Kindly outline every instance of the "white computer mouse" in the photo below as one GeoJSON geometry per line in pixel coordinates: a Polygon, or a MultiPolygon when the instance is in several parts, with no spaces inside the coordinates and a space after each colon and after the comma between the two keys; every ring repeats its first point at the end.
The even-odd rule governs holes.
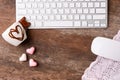
{"type": "Polygon", "coordinates": [[[97,55],[107,58],[117,61],[120,61],[120,42],[118,41],[113,40],[108,38],[102,37],[96,37],[92,42],[91,47],[91,51],[96,55],[97,55]]]}

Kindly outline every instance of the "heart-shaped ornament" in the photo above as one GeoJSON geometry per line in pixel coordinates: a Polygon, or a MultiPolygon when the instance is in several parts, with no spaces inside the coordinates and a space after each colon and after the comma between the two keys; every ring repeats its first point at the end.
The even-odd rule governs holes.
{"type": "Polygon", "coordinates": [[[22,61],[27,61],[27,56],[24,52],[19,59],[19,61],[24,62],[22,61]]]}
{"type": "Polygon", "coordinates": [[[24,33],[20,25],[18,25],[14,28],[16,29],[10,29],[9,36],[14,39],[16,39],[22,41],[24,38],[24,33]]]}
{"type": "Polygon", "coordinates": [[[34,54],[35,50],[35,47],[31,47],[31,48],[26,49],[26,53],[31,54],[31,55],[34,54]]]}
{"type": "Polygon", "coordinates": [[[38,65],[38,64],[35,60],[31,59],[29,61],[29,65],[30,67],[34,67],[38,65]]]}

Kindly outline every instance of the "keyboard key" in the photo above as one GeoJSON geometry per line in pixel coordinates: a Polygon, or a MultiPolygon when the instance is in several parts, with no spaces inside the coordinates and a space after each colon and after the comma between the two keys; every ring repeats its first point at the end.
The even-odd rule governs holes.
{"type": "Polygon", "coordinates": [[[64,4],[63,2],[63,5],[65,8],[70,6],[67,5],[69,4],[65,2],[64,4]]]}
{"type": "Polygon", "coordinates": [[[76,7],[81,7],[81,4],[80,3],[76,3],[76,7]]]}
{"type": "Polygon", "coordinates": [[[45,14],[45,10],[43,9],[41,9],[40,12],[41,14],[45,14]]]}
{"type": "Polygon", "coordinates": [[[55,18],[55,16],[54,15],[50,15],[49,18],[50,20],[54,20],[55,18]]]}
{"type": "Polygon", "coordinates": [[[74,14],[76,13],[76,9],[71,9],[71,13],[75,13],[74,14]]]}
{"type": "Polygon", "coordinates": [[[38,3],[38,8],[43,8],[44,6],[41,2],[39,5],[38,3]]]}
{"type": "Polygon", "coordinates": [[[74,20],[79,20],[80,16],[78,15],[74,15],[74,20]]]}
{"type": "Polygon", "coordinates": [[[95,21],[95,24],[99,24],[101,22],[99,21],[95,21]]]}
{"type": "Polygon", "coordinates": [[[60,8],[62,7],[62,4],[61,3],[57,3],[57,7],[60,8]]]}
{"type": "Polygon", "coordinates": [[[62,20],[67,20],[67,16],[66,15],[62,15],[62,20]]]}
{"type": "Polygon", "coordinates": [[[37,8],[37,3],[32,3],[32,8],[37,8]]]}
{"type": "Polygon", "coordinates": [[[92,19],[92,15],[87,15],[87,17],[85,18],[89,19],[87,20],[92,19]]]}
{"type": "Polygon", "coordinates": [[[88,13],[88,9],[83,9],[83,13],[88,13]]]}
{"type": "Polygon", "coordinates": [[[35,0],[38,2],[40,2],[40,0],[35,0]]]}
{"type": "Polygon", "coordinates": [[[46,22],[45,20],[44,25],[44,26],[48,26],[51,27],[49,26],[53,27],[57,27],[57,26],[61,27],[65,26],[64,27],[72,26],[71,27],[73,26],[73,22],[71,21],[48,21],[46,22]]]}
{"type": "Polygon", "coordinates": [[[26,14],[28,12],[25,10],[19,10],[18,13],[21,14],[26,14]]]}
{"type": "Polygon", "coordinates": [[[95,26],[98,27],[101,25],[97,23],[96,22],[95,26]]]}
{"type": "Polygon", "coordinates": [[[28,0],[23,0],[23,2],[28,2],[28,0]]]}
{"type": "Polygon", "coordinates": [[[19,3],[23,1],[21,0],[16,1],[19,3]]]}
{"type": "Polygon", "coordinates": [[[100,9],[96,9],[96,13],[106,13],[106,10],[102,8],[98,8],[100,9]]]}
{"type": "Polygon", "coordinates": [[[68,15],[68,19],[71,20],[73,19],[73,15],[68,15]]]}
{"type": "Polygon", "coordinates": [[[106,27],[106,24],[101,24],[102,27],[106,27]]]}
{"type": "Polygon", "coordinates": [[[44,20],[48,20],[48,16],[46,15],[44,15],[43,18],[44,20]]]}
{"type": "Polygon", "coordinates": [[[36,20],[36,16],[31,16],[32,21],[33,20],[36,20]]]}
{"type": "Polygon", "coordinates": [[[93,19],[105,19],[105,15],[93,15],[93,19]]]}
{"type": "Polygon", "coordinates": [[[18,5],[18,9],[19,8],[22,9],[20,8],[25,8],[25,4],[22,3],[18,5]]]}
{"type": "Polygon", "coordinates": [[[46,14],[51,14],[51,10],[50,9],[46,9],[46,14]]]}
{"type": "Polygon", "coordinates": [[[57,15],[55,16],[56,20],[61,20],[61,16],[59,15],[57,15]]]}
{"type": "Polygon", "coordinates": [[[88,24],[88,27],[94,27],[94,25],[92,24],[88,24]]]}
{"type": "Polygon", "coordinates": [[[49,3],[45,3],[44,6],[45,8],[49,8],[50,6],[50,4],[49,3]]]}
{"type": "Polygon", "coordinates": [[[65,9],[65,14],[69,14],[70,13],[70,9],[65,9]]]}
{"type": "MultiPolygon", "coordinates": [[[[59,9],[58,12],[59,14],[63,14],[64,12],[64,10],[63,9],[59,9]]],[[[56,12],[57,14],[57,10],[56,8],[56,12]]]]}
{"type": "Polygon", "coordinates": [[[79,21],[75,21],[74,24],[75,28],[77,26],[81,26],[81,22],[79,21]]]}
{"type": "Polygon", "coordinates": [[[93,3],[91,1],[89,4],[88,2],[88,7],[93,7],[93,3]]]}
{"type": "Polygon", "coordinates": [[[106,6],[105,2],[101,2],[101,7],[106,7],[106,6]]]}
{"type": "Polygon", "coordinates": [[[77,13],[83,13],[82,9],[77,9],[77,13]]]}
{"type": "Polygon", "coordinates": [[[39,14],[40,13],[39,10],[34,10],[35,15],[36,14],[39,14]]]}
{"type": "Polygon", "coordinates": [[[42,22],[38,21],[36,21],[35,24],[36,27],[42,26],[42,22]]]}
{"type": "Polygon", "coordinates": [[[83,2],[82,5],[82,7],[87,7],[87,3],[85,2],[83,2]]]}
{"type": "Polygon", "coordinates": [[[40,15],[38,16],[37,17],[38,22],[40,20],[42,20],[42,16],[40,15]]]}
{"type": "Polygon", "coordinates": [[[26,8],[32,8],[32,4],[30,3],[26,3],[26,8]]]}
{"type": "Polygon", "coordinates": [[[34,2],[34,0],[29,0],[30,2],[34,2]]]}
{"type": "Polygon", "coordinates": [[[94,6],[96,7],[100,7],[100,3],[99,2],[95,2],[94,6]]]}
{"type": "Polygon", "coordinates": [[[75,6],[74,3],[70,3],[69,6],[70,7],[74,7],[75,6]]]}
{"type": "Polygon", "coordinates": [[[51,3],[51,8],[56,8],[56,4],[55,3],[51,3]]]}
{"type": "Polygon", "coordinates": [[[27,14],[33,14],[33,10],[29,9],[27,10],[27,14]]]}
{"type": "Polygon", "coordinates": [[[83,27],[87,27],[87,21],[82,21],[82,25],[83,27]]]}
{"type": "Polygon", "coordinates": [[[95,13],[95,9],[93,8],[91,9],[90,9],[89,13],[95,13]]]}
{"type": "Polygon", "coordinates": [[[81,15],[80,18],[80,19],[85,20],[85,15],[81,15]]]}

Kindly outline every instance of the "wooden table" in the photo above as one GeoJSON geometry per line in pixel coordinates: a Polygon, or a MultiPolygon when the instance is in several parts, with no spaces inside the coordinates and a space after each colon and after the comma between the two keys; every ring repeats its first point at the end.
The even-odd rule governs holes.
{"type": "MultiPolygon", "coordinates": [[[[29,36],[27,40],[24,43],[17,47],[10,45],[3,40],[1,36],[0,37],[0,80],[80,80],[82,75],[83,75],[84,71],[89,65],[91,62],[95,60],[96,56],[92,54],[90,48],[92,40],[97,36],[101,36],[111,38],[115,35],[120,28],[120,0],[109,0],[109,27],[106,29],[61,29],[41,30],[28,30],[28,34],[29,36]],[[29,55],[28,58],[32,58],[36,60],[39,64],[38,66],[34,68],[30,68],[28,65],[28,61],[26,62],[19,62],[19,60],[18,60],[22,53],[25,53],[25,50],[31,46],[35,46],[36,47],[36,51],[34,55],[29,55]]],[[[0,0],[0,34],[10,25],[14,22],[15,22],[15,0],[0,0]]]]}

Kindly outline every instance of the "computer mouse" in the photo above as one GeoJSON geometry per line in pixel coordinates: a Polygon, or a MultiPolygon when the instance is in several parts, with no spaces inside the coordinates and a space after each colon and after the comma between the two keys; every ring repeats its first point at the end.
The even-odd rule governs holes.
{"type": "Polygon", "coordinates": [[[97,37],[93,39],[91,46],[91,50],[93,53],[93,54],[103,57],[117,61],[120,61],[120,42],[119,41],[115,41],[115,40],[103,37],[97,37]]]}

